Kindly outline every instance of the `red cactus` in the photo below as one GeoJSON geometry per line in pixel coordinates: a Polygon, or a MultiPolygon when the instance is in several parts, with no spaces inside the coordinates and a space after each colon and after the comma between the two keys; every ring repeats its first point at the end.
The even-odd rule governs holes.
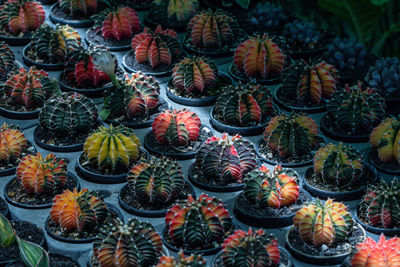
{"type": "Polygon", "coordinates": [[[121,7],[114,11],[108,12],[102,23],[102,36],[105,38],[111,38],[119,40],[132,37],[132,35],[140,30],[140,22],[137,14],[134,9],[127,7],[121,7]]]}

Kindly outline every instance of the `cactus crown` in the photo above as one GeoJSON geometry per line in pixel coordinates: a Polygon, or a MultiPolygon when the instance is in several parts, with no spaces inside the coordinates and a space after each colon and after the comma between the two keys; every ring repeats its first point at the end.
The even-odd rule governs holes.
{"type": "Polygon", "coordinates": [[[400,118],[387,118],[380,123],[377,127],[375,127],[370,136],[370,143],[372,148],[377,150],[378,155],[379,159],[383,162],[390,162],[394,161],[400,164],[400,118]]]}
{"type": "Polygon", "coordinates": [[[245,182],[246,186],[244,192],[246,199],[250,202],[258,205],[262,207],[271,207],[278,208],[296,203],[299,196],[299,188],[296,174],[288,170],[282,170],[280,165],[275,166],[273,172],[269,171],[266,165],[262,165],[259,169],[249,172],[245,177],[245,182]]]}
{"type": "Polygon", "coordinates": [[[335,202],[331,199],[329,199],[323,204],[318,198],[317,201],[304,205],[296,214],[294,218],[294,226],[299,232],[302,240],[307,243],[312,243],[316,248],[324,244],[330,246],[335,242],[340,242],[346,239],[353,226],[353,220],[345,205],[343,203],[335,202]]]}
{"type": "Polygon", "coordinates": [[[16,69],[15,62],[15,56],[11,49],[10,48],[5,42],[0,42],[0,82],[2,82],[6,79],[8,74],[12,71],[16,69]]]}
{"type": "Polygon", "coordinates": [[[375,65],[370,67],[366,75],[365,80],[368,84],[370,86],[377,89],[386,97],[394,95],[398,95],[400,91],[400,62],[398,58],[395,57],[391,58],[383,58],[376,60],[375,65]]]}
{"type": "Polygon", "coordinates": [[[58,4],[61,10],[68,14],[76,16],[80,16],[82,15],[86,17],[88,17],[93,14],[97,12],[99,2],[102,1],[106,3],[108,2],[104,0],[97,1],[99,0],[58,0],[58,4]]]}
{"type": "Polygon", "coordinates": [[[295,21],[285,24],[283,34],[288,37],[289,40],[293,43],[292,46],[296,48],[309,49],[315,49],[322,38],[323,35],[321,31],[318,30],[314,22],[310,22],[295,20],[295,21]]]}
{"type": "Polygon", "coordinates": [[[162,242],[161,238],[154,228],[150,223],[138,221],[136,218],[130,218],[127,224],[125,224],[119,219],[112,224],[102,227],[98,236],[93,244],[93,249],[94,255],[101,267],[112,266],[119,266],[123,267],[136,266],[153,266],[162,253],[162,242]]]}
{"type": "Polygon", "coordinates": [[[175,261],[174,257],[166,256],[164,256],[160,257],[159,261],[156,267],[206,267],[206,260],[200,255],[196,254],[192,254],[188,256],[185,256],[183,251],[178,252],[178,257],[175,261]]]}
{"type": "Polygon", "coordinates": [[[256,167],[257,161],[254,148],[250,141],[244,139],[239,135],[235,135],[230,140],[228,136],[225,132],[221,138],[215,136],[208,139],[197,154],[195,164],[200,169],[202,174],[205,179],[224,184],[235,182],[241,182],[244,175],[256,167]]]}
{"type": "Polygon", "coordinates": [[[222,257],[223,266],[228,267],[241,266],[245,267],[258,266],[277,266],[280,261],[280,253],[277,239],[267,233],[261,229],[254,231],[250,227],[247,232],[241,230],[237,230],[224,241],[222,253],[221,257],[222,257]]]}
{"type": "Polygon", "coordinates": [[[394,178],[389,185],[383,180],[378,184],[370,186],[367,190],[360,204],[360,210],[364,213],[366,221],[371,225],[375,227],[392,228],[396,228],[400,227],[400,183],[398,179],[394,178]]]}
{"type": "Polygon", "coordinates": [[[272,75],[279,75],[283,70],[286,61],[286,57],[276,43],[266,34],[261,36],[257,35],[252,36],[247,40],[240,44],[235,51],[233,61],[234,65],[238,70],[240,72],[251,78],[259,78],[264,79],[272,75]]]}
{"type": "Polygon", "coordinates": [[[79,192],[76,188],[72,191],[66,189],[62,194],[55,196],[53,205],[50,212],[50,217],[52,221],[62,227],[67,233],[75,230],[79,232],[91,230],[105,220],[107,216],[108,210],[103,200],[94,192],[88,191],[88,189],[83,189],[79,192]]]}
{"type": "Polygon", "coordinates": [[[240,83],[237,85],[229,85],[223,88],[222,92],[215,105],[214,112],[215,116],[223,123],[234,126],[245,127],[265,122],[273,113],[273,106],[269,88],[262,85],[251,83],[244,84],[240,83]]]}
{"type": "Polygon", "coordinates": [[[165,221],[166,225],[166,230],[169,237],[174,243],[187,249],[192,249],[207,246],[219,244],[221,243],[226,235],[231,229],[233,225],[232,220],[222,201],[216,198],[210,197],[206,194],[202,194],[195,200],[190,194],[187,200],[178,201],[176,205],[169,209],[166,215],[165,221]]]}
{"type": "Polygon", "coordinates": [[[384,99],[374,90],[370,88],[363,89],[363,88],[360,82],[358,85],[351,87],[347,84],[344,89],[336,91],[331,97],[327,111],[327,115],[335,124],[336,128],[341,129],[352,135],[359,135],[371,131],[373,127],[377,125],[384,118],[385,112],[385,108],[384,99]]]}
{"type": "Polygon", "coordinates": [[[13,125],[8,125],[4,122],[0,129],[0,163],[7,163],[16,158],[20,157],[22,151],[27,148],[27,140],[24,134],[20,131],[18,127],[13,125]]]}
{"type": "Polygon", "coordinates": [[[195,13],[199,5],[198,0],[154,0],[155,5],[156,3],[156,8],[162,11],[159,15],[165,20],[181,23],[187,22],[195,13]]]}

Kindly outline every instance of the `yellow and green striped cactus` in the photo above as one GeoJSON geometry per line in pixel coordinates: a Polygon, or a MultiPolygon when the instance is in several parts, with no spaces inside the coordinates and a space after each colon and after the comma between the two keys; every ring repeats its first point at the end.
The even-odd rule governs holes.
{"type": "Polygon", "coordinates": [[[400,118],[388,118],[383,121],[376,127],[375,127],[370,136],[370,143],[372,148],[377,150],[378,155],[379,159],[383,162],[390,162],[394,161],[400,164],[400,118]]]}
{"type": "MultiPolygon", "coordinates": [[[[160,10],[167,11],[165,15],[166,15],[166,20],[181,23],[187,22],[195,13],[199,5],[198,0],[154,0],[155,5],[156,3],[156,8],[160,10]]],[[[165,16],[162,13],[161,16],[165,16]]]]}

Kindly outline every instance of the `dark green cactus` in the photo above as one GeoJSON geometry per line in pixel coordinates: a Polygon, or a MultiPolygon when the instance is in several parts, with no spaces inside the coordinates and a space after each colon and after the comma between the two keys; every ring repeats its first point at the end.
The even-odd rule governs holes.
{"type": "Polygon", "coordinates": [[[17,68],[15,64],[15,58],[14,54],[10,48],[6,43],[2,42],[0,42],[0,81],[4,81],[6,79],[8,74],[12,71],[17,71],[17,68]]]}

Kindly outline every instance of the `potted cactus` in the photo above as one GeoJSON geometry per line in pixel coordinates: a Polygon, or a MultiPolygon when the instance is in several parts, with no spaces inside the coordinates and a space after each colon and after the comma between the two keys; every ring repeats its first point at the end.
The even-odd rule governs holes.
{"type": "Polygon", "coordinates": [[[234,225],[231,217],[224,205],[222,201],[214,197],[210,197],[206,194],[202,194],[196,199],[189,195],[187,200],[180,200],[171,208],[168,211],[165,218],[165,227],[163,232],[164,244],[173,251],[177,252],[183,250],[185,254],[196,253],[204,255],[211,255],[216,253],[221,250],[224,239],[230,235],[234,229],[234,225]]]}
{"type": "Polygon", "coordinates": [[[15,73],[19,70],[18,69],[23,67],[21,63],[15,60],[15,56],[13,52],[10,48],[7,43],[3,42],[0,42],[0,82],[2,83],[7,80],[7,77],[12,74],[10,73],[15,73]]]}
{"type": "Polygon", "coordinates": [[[310,113],[317,113],[326,110],[330,97],[336,90],[339,79],[337,71],[333,66],[323,61],[317,60],[311,63],[301,60],[287,68],[287,69],[283,75],[282,85],[275,90],[274,95],[274,100],[280,108],[290,111],[300,111],[310,113]]]}
{"type": "Polygon", "coordinates": [[[318,124],[312,118],[300,113],[292,113],[288,115],[282,114],[271,119],[264,131],[263,136],[257,147],[257,153],[262,160],[273,165],[279,164],[285,167],[297,167],[311,165],[315,153],[324,142],[323,138],[319,136],[318,124]]]}
{"type": "Polygon", "coordinates": [[[0,115],[11,118],[24,120],[37,118],[39,114],[40,109],[48,98],[49,98],[58,90],[56,81],[49,78],[47,72],[31,67],[28,71],[22,68],[14,74],[9,75],[7,80],[6,80],[0,93],[0,115]]]}
{"type": "Polygon", "coordinates": [[[190,166],[189,170],[188,177],[192,184],[200,188],[208,191],[223,192],[231,192],[243,190],[244,186],[243,182],[245,175],[255,169],[257,165],[257,158],[254,147],[250,141],[244,139],[239,135],[232,136],[231,139],[225,132],[221,138],[214,136],[206,140],[196,155],[195,162],[190,166]]]}
{"type": "Polygon", "coordinates": [[[365,240],[366,234],[364,229],[359,225],[354,223],[346,205],[340,202],[336,202],[329,198],[324,204],[318,198],[316,201],[305,204],[296,214],[294,218],[294,226],[287,231],[285,243],[287,248],[294,257],[304,262],[320,265],[332,265],[342,263],[350,254],[353,248],[356,244],[365,240]]]}
{"type": "Polygon", "coordinates": [[[300,188],[298,175],[294,170],[284,169],[279,165],[275,166],[271,172],[266,165],[262,166],[246,174],[243,179],[245,187],[243,192],[235,198],[233,211],[237,219],[249,225],[266,228],[279,228],[288,226],[293,224],[293,218],[295,214],[302,206],[305,202],[311,199],[309,194],[300,188]]]}
{"type": "Polygon", "coordinates": [[[24,63],[29,66],[35,66],[41,69],[50,71],[64,70],[64,62],[70,53],[78,49],[81,44],[81,38],[78,32],[68,25],[56,25],[54,29],[52,27],[45,23],[33,34],[31,42],[23,49],[22,58],[24,63]]]}
{"type": "Polygon", "coordinates": [[[140,140],[135,134],[133,130],[122,125],[116,126],[115,127],[111,124],[108,128],[101,126],[90,133],[85,142],[83,148],[83,153],[79,156],[76,167],[78,175],[87,180],[97,183],[121,183],[126,181],[128,171],[133,164],[138,162],[143,157],[147,157],[147,152],[140,147],[140,140]]]}
{"type": "Polygon", "coordinates": [[[219,71],[215,63],[208,58],[204,57],[195,57],[191,58],[185,58],[175,65],[172,71],[172,78],[168,84],[166,91],[167,96],[173,101],[180,104],[192,106],[206,106],[213,105],[224,87],[232,83],[232,79],[226,74],[219,71]]]}
{"type": "Polygon", "coordinates": [[[152,6],[153,0],[121,0],[120,3],[121,1],[123,5],[126,6],[130,7],[136,10],[137,11],[142,11],[150,9],[152,6]]]}
{"type": "Polygon", "coordinates": [[[0,5],[0,40],[5,42],[12,46],[25,45],[31,40],[33,34],[43,23],[45,19],[45,12],[41,4],[38,2],[30,0],[8,0],[0,5]]]}
{"type": "Polygon", "coordinates": [[[271,267],[275,266],[280,267],[288,267],[292,266],[289,254],[282,248],[278,247],[278,240],[271,235],[266,233],[263,229],[255,230],[249,228],[248,232],[241,230],[237,230],[231,235],[224,240],[222,251],[213,259],[213,267],[233,267],[237,266],[246,267],[256,266],[271,267]]]}
{"type": "Polygon", "coordinates": [[[134,9],[124,6],[120,6],[104,10],[101,12],[92,16],[95,25],[86,32],[86,42],[91,45],[98,46],[104,46],[109,48],[112,52],[129,50],[132,37],[139,32],[141,26],[138,15],[134,9]]]}
{"type": "Polygon", "coordinates": [[[17,207],[30,209],[51,208],[53,197],[61,193],[66,189],[72,190],[72,189],[80,187],[78,180],[72,173],[67,172],[67,163],[62,159],[58,158],[53,154],[48,154],[45,158],[38,151],[36,155],[28,155],[21,159],[16,172],[16,178],[10,180],[6,185],[4,189],[4,196],[9,203],[17,207]]]}
{"type": "Polygon", "coordinates": [[[185,180],[181,167],[177,162],[164,157],[158,158],[154,157],[149,160],[145,159],[134,165],[127,175],[128,184],[121,188],[118,198],[120,204],[123,209],[132,214],[143,217],[164,217],[168,210],[177,200],[186,199],[189,194],[194,195],[194,190],[185,180]]]}
{"type": "Polygon", "coordinates": [[[204,141],[213,135],[213,133],[211,129],[201,123],[200,119],[197,114],[186,109],[177,110],[165,110],[157,116],[152,124],[152,130],[145,135],[144,142],[144,146],[149,152],[153,154],[166,156],[178,159],[189,159],[194,158],[204,141]]]}
{"type": "Polygon", "coordinates": [[[185,256],[184,252],[180,251],[176,260],[174,257],[168,256],[161,256],[159,259],[158,264],[154,267],[206,267],[206,261],[201,255],[193,253],[187,256],[185,256]]]}
{"type": "Polygon", "coordinates": [[[122,64],[125,69],[130,72],[136,72],[140,71],[148,75],[157,76],[162,76],[170,74],[172,71],[173,65],[181,60],[183,56],[183,52],[179,43],[177,34],[174,30],[168,29],[163,30],[161,26],[157,26],[157,28],[153,31],[148,28],[144,28],[143,32],[135,35],[132,40],[131,45],[132,50],[123,57],[122,64]]]}
{"type": "Polygon", "coordinates": [[[335,140],[346,142],[355,142],[353,143],[368,142],[370,134],[374,127],[378,125],[382,121],[385,116],[385,106],[384,99],[372,88],[365,88],[360,82],[358,85],[350,86],[348,84],[343,88],[339,89],[332,95],[328,105],[327,112],[322,118],[320,123],[322,132],[328,137],[335,140]]]}
{"type": "Polygon", "coordinates": [[[257,135],[261,133],[268,122],[277,112],[277,108],[273,105],[270,90],[267,86],[253,83],[240,83],[237,85],[229,85],[221,89],[222,91],[218,98],[214,108],[210,111],[210,123],[212,127],[221,132],[226,132],[230,134],[238,134],[245,136],[257,135]]]}
{"type": "Polygon", "coordinates": [[[389,183],[382,180],[377,184],[369,186],[358,207],[356,213],[356,220],[369,232],[376,234],[380,234],[382,233],[388,236],[400,235],[400,184],[399,179],[395,178],[389,183]]]}

